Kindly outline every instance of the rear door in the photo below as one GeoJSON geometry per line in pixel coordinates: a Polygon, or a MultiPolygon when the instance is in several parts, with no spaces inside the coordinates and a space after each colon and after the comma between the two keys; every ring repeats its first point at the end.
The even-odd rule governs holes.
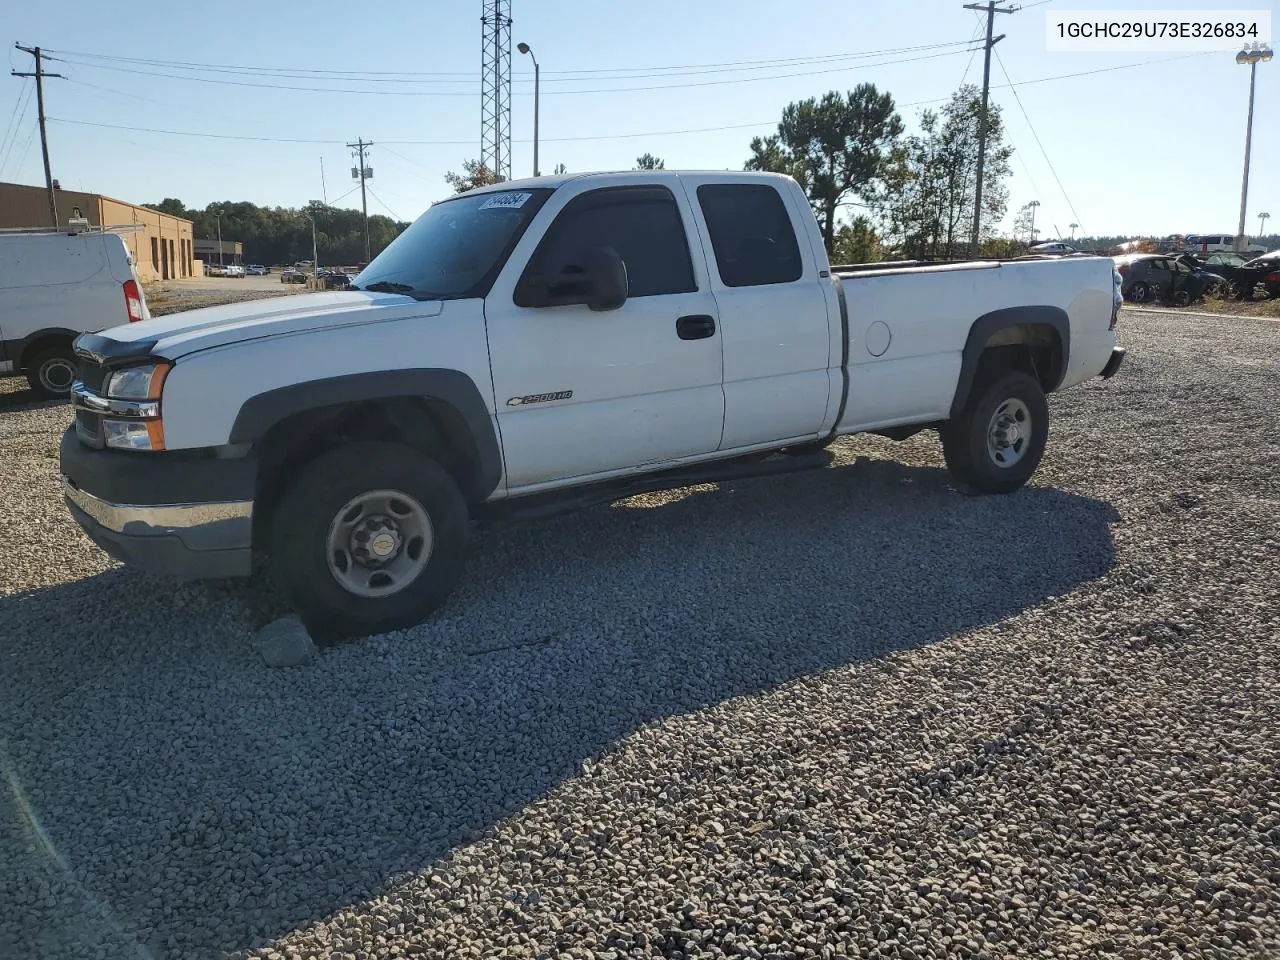
{"type": "Polygon", "coordinates": [[[831,390],[832,340],[825,289],[820,285],[816,259],[807,249],[802,215],[812,217],[811,210],[793,210],[778,189],[770,182],[734,182],[713,175],[681,175],[706,248],[709,273],[723,331],[725,420],[721,450],[816,436],[826,418],[831,390]]]}
{"type": "Polygon", "coordinates": [[[508,489],[514,491],[646,467],[716,452],[720,442],[724,415],[721,342],[716,306],[698,245],[689,243],[690,212],[670,174],[657,174],[653,181],[575,190],[572,181],[555,192],[519,244],[485,302],[498,425],[502,441],[508,489]],[[630,296],[619,310],[594,312],[584,305],[534,307],[522,305],[515,290],[526,271],[552,277],[580,270],[584,252],[603,246],[615,249],[626,264],[630,296]]]}

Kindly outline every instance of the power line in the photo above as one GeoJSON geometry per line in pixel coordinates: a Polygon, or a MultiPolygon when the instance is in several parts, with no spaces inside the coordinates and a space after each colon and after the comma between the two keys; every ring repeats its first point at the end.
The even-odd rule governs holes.
{"type": "Polygon", "coordinates": [[[22,123],[29,108],[34,86],[28,84],[15,101],[14,112],[7,127],[0,155],[0,173],[2,173],[19,135],[22,123]],[[21,114],[18,113],[18,108],[21,101],[21,114]]]}
{"type": "Polygon", "coordinates": [[[8,145],[9,140],[14,124],[15,119],[18,115],[19,109],[25,98],[29,98],[30,92],[30,86],[24,85],[15,99],[12,111],[6,124],[3,137],[0,137],[0,150],[8,145]]]}
{"type": "Polygon", "coordinates": [[[1020,98],[1016,86],[1012,81],[997,51],[996,56],[997,62],[1009,86],[1033,136],[1060,190],[1070,209],[1077,224],[1081,223],[1081,219],[1064,187],[1048,154],[1044,147],[1020,98]]]}
{"type": "MultiPolygon", "coordinates": [[[[126,131],[221,140],[294,144],[336,145],[346,143],[340,138],[274,137],[189,131],[133,126],[50,116],[48,122],[126,131]]],[[[572,137],[540,138],[545,142],[584,142],[623,139],[654,138],[776,126],[777,118],[767,120],[716,126],[640,132],[601,134],[572,137]]],[[[1206,51],[1175,56],[1021,81],[1014,84],[993,84],[991,90],[1004,89],[1159,64],[1188,58],[1212,55],[1206,51]]],[[[473,144],[474,138],[457,139],[378,139],[379,146],[385,148],[388,144],[419,146],[452,146],[473,144]]],[[[898,104],[900,109],[947,101],[949,96],[898,104]]],[[[517,139],[512,142],[527,143],[532,139],[517,139]]]]}
{"type": "Polygon", "coordinates": [[[391,216],[396,222],[402,222],[398,216],[370,187],[368,191],[391,216]]]}
{"type": "MultiPolygon", "coordinates": [[[[971,50],[969,59],[966,64],[965,70],[962,76],[961,86],[963,87],[967,79],[967,76],[977,52],[981,47],[976,46],[971,50]]],[[[976,43],[982,31],[982,26],[981,18],[975,13],[976,24],[973,34],[968,42],[971,44],[976,43]]]]}
{"type": "MultiPolygon", "coordinates": [[[[391,90],[304,86],[193,76],[98,64],[91,64],[65,59],[61,61],[88,68],[123,72],[135,76],[145,76],[221,85],[325,94],[357,94],[371,96],[431,97],[452,97],[473,98],[474,92],[426,90],[391,90]]],[[[572,95],[613,94],[621,92],[647,92],[671,89],[681,89],[796,78],[846,72],[936,59],[963,54],[967,50],[949,50],[944,52],[906,58],[900,58],[800,72],[670,84],[546,91],[543,95],[572,95]]]]}
{"type": "MultiPolygon", "coordinates": [[[[86,52],[53,50],[64,58],[69,57],[193,71],[213,72],[292,79],[326,78],[346,81],[406,83],[441,82],[474,83],[474,74],[466,72],[328,70],[324,69],[270,67],[125,57],[86,52]]],[[[964,40],[833,54],[762,60],[749,60],[661,66],[607,68],[549,71],[544,79],[568,78],[585,79],[646,79],[656,75],[696,75],[704,73],[783,68],[803,64],[829,63],[843,60],[892,55],[965,45],[964,40]]]]}

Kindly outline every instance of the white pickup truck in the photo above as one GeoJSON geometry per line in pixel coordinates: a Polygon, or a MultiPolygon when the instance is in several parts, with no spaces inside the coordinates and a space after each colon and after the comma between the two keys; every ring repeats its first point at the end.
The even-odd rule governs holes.
{"type": "Polygon", "coordinates": [[[416,624],[442,603],[461,576],[473,522],[504,513],[520,516],[660,489],[828,461],[821,449],[838,436],[869,430],[900,439],[936,427],[953,477],[979,492],[1010,492],[1027,482],[1040,461],[1049,431],[1045,393],[1116,373],[1125,352],[1117,346],[1118,278],[1109,259],[1087,257],[941,264],[874,264],[832,269],[807,198],[790,178],[767,174],[642,172],[545,177],[475,190],[433,205],[342,291],[200,309],[81,336],[75,418],[60,446],[68,507],[89,536],[115,557],[157,573],[190,578],[249,575],[257,552],[309,627],[328,637],[364,634],[416,624]]]}

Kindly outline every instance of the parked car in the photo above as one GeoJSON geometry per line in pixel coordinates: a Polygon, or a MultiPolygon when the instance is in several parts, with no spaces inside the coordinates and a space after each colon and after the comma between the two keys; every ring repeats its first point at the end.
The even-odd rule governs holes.
{"type": "Polygon", "coordinates": [[[318,278],[324,285],[325,289],[344,289],[350,285],[351,278],[347,273],[337,270],[321,270],[318,274],[318,278]]]}
{"type": "Polygon", "coordinates": [[[1204,268],[1217,272],[1218,267],[1237,267],[1242,266],[1247,262],[1247,258],[1237,253],[1231,252],[1218,252],[1205,256],[1196,254],[1196,258],[1204,268]]]}
{"type": "Polygon", "coordinates": [[[77,366],[71,343],[78,334],[147,319],[150,315],[126,241],[119,234],[100,231],[0,233],[0,376],[25,375],[34,393],[42,398],[69,397],[77,366]]]}
{"type": "Polygon", "coordinates": [[[876,263],[832,273],[812,207],[796,180],[776,174],[637,171],[518,181],[472,190],[433,205],[357,276],[353,289],[319,297],[249,302],[170,316],[79,338],[78,423],[62,437],[60,460],[70,512],[95,542],[130,565],[183,577],[248,576],[256,550],[308,626],[324,639],[389,630],[419,622],[446,599],[462,574],[473,520],[540,515],[649,491],[829,464],[822,450],[838,436],[871,431],[900,440],[936,428],[953,478],[977,492],[1008,493],[1029,481],[1049,439],[1046,393],[1117,373],[1125,354],[1117,345],[1119,278],[1108,258],[1079,257],[893,267],[876,263]]]}
{"type": "Polygon", "coordinates": [[[1080,252],[1077,248],[1068,243],[1060,241],[1051,241],[1032,245],[1029,249],[1030,253],[1061,255],[1066,255],[1075,254],[1080,252]]]}
{"type": "Polygon", "coordinates": [[[263,265],[255,264],[246,266],[245,271],[247,275],[262,276],[269,274],[269,268],[263,265]]]}
{"type": "Polygon", "coordinates": [[[205,272],[206,276],[215,277],[228,277],[227,268],[224,264],[210,263],[205,263],[205,272]]]}
{"type": "Polygon", "coordinates": [[[1253,299],[1261,293],[1270,298],[1280,297],[1280,249],[1245,262],[1238,266],[1224,266],[1215,268],[1225,279],[1228,285],[1227,294],[1234,299],[1245,300],[1253,299]]]}
{"type": "Polygon", "coordinates": [[[225,266],[226,276],[236,278],[244,278],[246,275],[246,271],[244,266],[237,264],[230,264],[225,266]]]}
{"type": "Polygon", "coordinates": [[[1187,255],[1147,254],[1129,254],[1113,258],[1117,269],[1122,278],[1122,295],[1133,303],[1165,302],[1178,306],[1184,306],[1199,300],[1207,293],[1224,284],[1223,276],[1205,270],[1194,257],[1187,255]]]}
{"type": "Polygon", "coordinates": [[[280,278],[280,283],[307,283],[308,275],[297,269],[290,267],[281,271],[280,278]]]}

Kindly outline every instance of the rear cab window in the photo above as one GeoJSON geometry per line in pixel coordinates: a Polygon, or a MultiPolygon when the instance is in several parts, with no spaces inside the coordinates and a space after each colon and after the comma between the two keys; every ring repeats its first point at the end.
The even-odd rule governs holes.
{"type": "Polygon", "coordinates": [[[782,197],[773,186],[766,184],[703,184],[697,188],[697,199],[706,223],[721,281],[727,288],[788,283],[799,280],[803,273],[803,262],[795,232],[782,197]]]}

